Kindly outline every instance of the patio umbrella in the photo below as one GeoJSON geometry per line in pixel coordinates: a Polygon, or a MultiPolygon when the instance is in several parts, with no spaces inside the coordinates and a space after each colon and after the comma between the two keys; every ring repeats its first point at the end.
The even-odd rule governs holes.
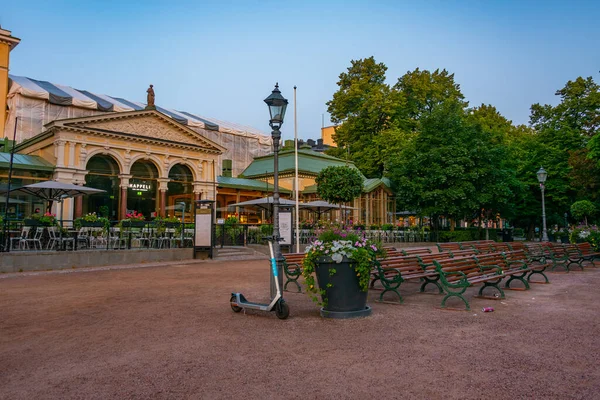
{"type": "MultiPolygon", "coordinates": [[[[273,202],[273,197],[261,198],[242,202],[229,205],[228,207],[236,207],[255,206],[269,210],[272,208],[273,202]]],[[[295,201],[280,198],[280,205],[285,206],[295,206],[295,201]]]]}
{"type": "MultiPolygon", "coordinates": [[[[105,192],[104,190],[91,188],[72,184],[55,181],[46,181],[22,186],[18,188],[11,189],[9,193],[17,193],[30,195],[41,198],[50,202],[55,201],[60,201],[65,198],[74,197],[87,194],[95,194],[105,192]]],[[[3,193],[7,193],[5,190],[3,193]]]]}
{"type": "Polygon", "coordinates": [[[328,211],[333,210],[339,210],[340,208],[344,210],[352,210],[357,208],[342,205],[342,206],[335,204],[330,203],[326,201],[319,200],[306,203],[301,203],[300,206],[305,209],[317,213],[317,219],[320,219],[321,214],[328,211]]]}

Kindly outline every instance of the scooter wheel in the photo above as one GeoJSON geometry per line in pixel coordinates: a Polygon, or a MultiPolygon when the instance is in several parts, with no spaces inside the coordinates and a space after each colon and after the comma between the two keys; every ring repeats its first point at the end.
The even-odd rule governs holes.
{"type": "Polygon", "coordinates": [[[233,304],[234,303],[236,299],[235,296],[231,296],[230,300],[231,308],[234,312],[238,313],[242,311],[242,308],[238,306],[233,304]]]}
{"type": "Polygon", "coordinates": [[[276,305],[275,306],[275,310],[276,316],[280,319],[286,319],[289,315],[289,307],[286,302],[282,299],[282,300],[278,301],[276,305]]]}

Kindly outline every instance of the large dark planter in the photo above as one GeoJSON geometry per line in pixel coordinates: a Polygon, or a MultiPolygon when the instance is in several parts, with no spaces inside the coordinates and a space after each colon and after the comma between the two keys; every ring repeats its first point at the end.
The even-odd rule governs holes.
{"type": "Polygon", "coordinates": [[[81,224],[82,227],[103,227],[105,226],[104,222],[100,221],[96,221],[92,222],[88,221],[82,221],[81,224]]]}
{"type": "Polygon", "coordinates": [[[354,269],[354,261],[344,258],[341,263],[337,263],[329,257],[322,257],[317,260],[316,273],[318,284],[320,288],[325,290],[325,294],[322,301],[327,300],[327,306],[321,309],[321,316],[329,318],[338,318],[343,319],[361,317],[367,316],[371,314],[371,308],[366,305],[368,293],[361,290],[359,284],[359,280],[354,269]],[[331,277],[330,274],[331,269],[337,270],[331,277]],[[328,284],[333,285],[328,288],[328,284]]]}
{"type": "Polygon", "coordinates": [[[35,219],[25,219],[23,222],[24,225],[27,226],[41,226],[43,225],[39,220],[35,219]]]}
{"type": "Polygon", "coordinates": [[[149,222],[143,221],[123,221],[122,223],[122,227],[133,228],[144,228],[148,223],[149,222]]]}

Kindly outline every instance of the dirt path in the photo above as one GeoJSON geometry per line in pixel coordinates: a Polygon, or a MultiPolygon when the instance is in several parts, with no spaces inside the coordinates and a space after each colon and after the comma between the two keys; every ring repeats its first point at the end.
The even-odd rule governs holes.
{"type": "Polygon", "coordinates": [[[235,314],[229,309],[229,292],[240,290],[251,300],[265,300],[268,292],[268,265],[266,261],[203,263],[202,264],[13,277],[0,280],[0,399],[97,399],[278,398],[319,399],[368,398],[600,398],[600,269],[550,275],[552,285],[534,285],[531,291],[508,291],[506,302],[472,299],[473,312],[444,311],[436,308],[442,299],[438,295],[417,294],[418,284],[404,284],[405,305],[393,305],[375,303],[376,291],[369,295],[374,314],[369,318],[349,321],[321,320],[316,306],[303,294],[286,294],[291,310],[290,320],[280,321],[275,316],[255,313],[235,314]],[[482,306],[494,306],[494,313],[481,313],[482,306]]]}

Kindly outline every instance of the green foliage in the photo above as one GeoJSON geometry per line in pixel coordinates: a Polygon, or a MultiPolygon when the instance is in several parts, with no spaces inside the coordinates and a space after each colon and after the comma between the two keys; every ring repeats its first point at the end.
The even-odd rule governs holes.
{"type": "Polygon", "coordinates": [[[100,216],[104,218],[108,218],[109,214],[109,207],[105,205],[99,207],[99,212],[100,216]]]}
{"type": "Polygon", "coordinates": [[[587,225],[587,217],[591,217],[591,216],[595,215],[596,211],[597,211],[595,205],[591,202],[587,200],[582,200],[576,202],[572,204],[570,209],[571,213],[578,221],[585,220],[585,224],[587,225]]]}
{"type": "Polygon", "coordinates": [[[387,231],[392,231],[394,229],[394,225],[392,224],[383,224],[381,227],[382,230],[387,231]]]}
{"type": "MultiPolygon", "coordinates": [[[[438,236],[437,242],[459,242],[466,241],[483,240],[486,238],[486,234],[485,229],[468,228],[466,229],[457,229],[453,231],[438,231],[438,236]]],[[[497,230],[493,229],[488,230],[489,239],[497,242],[498,238],[497,230]]]]}
{"type": "Polygon", "coordinates": [[[362,193],[362,184],[363,180],[359,172],[355,169],[344,166],[329,166],[321,171],[316,178],[317,192],[321,198],[334,204],[340,204],[352,201],[362,193]]]}

